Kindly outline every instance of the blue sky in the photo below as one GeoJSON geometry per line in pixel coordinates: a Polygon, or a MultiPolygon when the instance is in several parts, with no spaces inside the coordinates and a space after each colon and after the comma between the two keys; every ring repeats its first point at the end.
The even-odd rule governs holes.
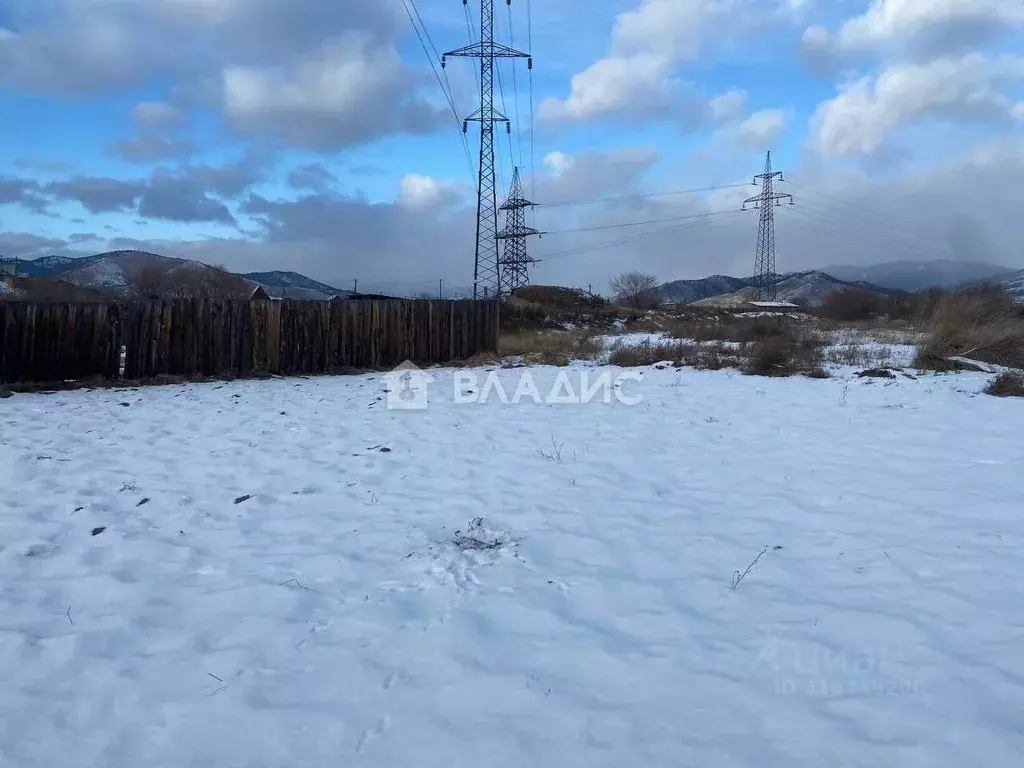
{"type": "MultiPolygon", "coordinates": [[[[297,269],[325,281],[465,281],[472,267],[473,183],[453,116],[399,0],[5,0],[0,18],[0,255],[25,257],[133,246],[242,269],[297,269]]],[[[761,169],[766,149],[794,183],[799,205],[778,218],[780,267],[797,268],[909,258],[971,258],[1024,267],[1019,216],[1012,207],[1024,167],[1020,129],[1024,121],[1024,7],[1016,0],[706,0],[514,0],[510,10],[497,0],[497,38],[534,54],[532,123],[526,67],[500,68],[508,115],[515,119],[512,154],[539,203],[695,188],[746,181],[761,169]]],[[[654,272],[664,279],[749,271],[756,220],[733,216],[728,225],[698,226],[609,246],[610,242],[662,228],[656,225],[550,235],[531,245],[535,255],[577,252],[534,268],[541,282],[602,283],[625,266],[654,272]]],[[[750,187],[704,193],[536,210],[533,220],[544,230],[581,229],[736,209],[750,187]]],[[[459,0],[416,0],[427,32],[440,52],[470,42],[459,0]]],[[[446,69],[459,116],[477,106],[473,61],[453,58],[446,69]]],[[[500,128],[497,138],[500,183],[510,175],[509,144],[500,128]]],[[[474,161],[479,133],[473,123],[467,136],[474,161]]],[[[477,24],[479,2],[468,5],[477,24]]]]}

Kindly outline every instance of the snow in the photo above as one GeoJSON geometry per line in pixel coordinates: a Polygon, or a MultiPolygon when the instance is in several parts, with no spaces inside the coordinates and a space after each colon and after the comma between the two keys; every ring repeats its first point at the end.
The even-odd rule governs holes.
{"type": "Polygon", "coordinates": [[[668,340],[663,332],[626,332],[626,333],[603,335],[595,337],[597,341],[607,348],[618,346],[629,347],[638,346],[646,344],[656,344],[664,342],[668,340]]]}
{"type": "MultiPolygon", "coordinates": [[[[452,370],[438,370],[426,411],[388,411],[377,375],[15,395],[0,405],[0,766],[124,768],[138,766],[624,766],[917,766],[1017,766],[1024,751],[1020,704],[1024,699],[1024,585],[1020,401],[976,395],[991,376],[979,373],[886,380],[759,379],[731,372],[644,369],[642,381],[624,384],[641,404],[453,404],[452,370]],[[455,530],[495,544],[487,550],[452,545],[455,530]]],[[[560,369],[498,370],[510,392],[525,371],[547,392],[560,369]]]]}
{"type": "Polygon", "coordinates": [[[105,258],[90,263],[84,267],[64,276],[75,284],[83,287],[102,288],[120,288],[129,284],[128,276],[123,268],[112,259],[105,258]]]}

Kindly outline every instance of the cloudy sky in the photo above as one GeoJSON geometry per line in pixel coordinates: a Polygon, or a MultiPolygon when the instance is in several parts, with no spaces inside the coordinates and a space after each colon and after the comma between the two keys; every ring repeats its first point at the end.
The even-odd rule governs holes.
{"type": "MultiPolygon", "coordinates": [[[[534,55],[533,84],[523,63],[500,66],[500,102],[512,121],[512,135],[498,134],[499,184],[507,186],[513,164],[521,166],[527,193],[539,204],[530,221],[550,234],[531,242],[534,281],[606,288],[608,277],[629,268],[653,272],[663,279],[752,272],[758,213],[738,211],[769,150],[797,204],[777,211],[779,270],[916,258],[978,260],[1024,268],[1024,138],[1024,2],[1020,0],[530,0],[496,1],[497,37],[534,55]]],[[[470,283],[472,273],[477,125],[470,123],[467,155],[457,120],[433,71],[434,54],[470,43],[465,12],[479,25],[479,0],[416,0],[431,55],[427,57],[401,0],[0,0],[0,255],[26,257],[136,247],[240,270],[293,269],[334,284],[424,286],[470,283]]],[[[452,59],[445,70],[459,119],[477,106],[472,61],[452,59]]]]}

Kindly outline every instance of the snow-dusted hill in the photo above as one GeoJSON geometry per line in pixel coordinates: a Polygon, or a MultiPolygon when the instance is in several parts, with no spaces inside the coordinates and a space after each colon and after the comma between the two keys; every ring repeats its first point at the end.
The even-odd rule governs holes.
{"type": "MultiPolygon", "coordinates": [[[[805,302],[811,306],[820,306],[828,296],[837,291],[851,289],[883,291],[875,286],[860,283],[843,281],[821,271],[809,271],[782,275],[777,285],[778,299],[782,301],[797,302],[805,302]]],[[[728,306],[741,304],[756,298],[756,290],[752,287],[745,287],[732,293],[714,296],[695,302],[697,306],[728,306]]]]}
{"type": "Polygon", "coordinates": [[[328,300],[336,296],[347,296],[352,295],[351,291],[342,290],[314,280],[296,272],[288,271],[272,271],[245,273],[241,275],[255,284],[263,286],[272,297],[306,300],[328,300]]]}

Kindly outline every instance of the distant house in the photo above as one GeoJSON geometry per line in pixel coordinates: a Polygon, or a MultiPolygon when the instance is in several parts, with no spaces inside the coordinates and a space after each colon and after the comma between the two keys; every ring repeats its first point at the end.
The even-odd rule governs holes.
{"type": "Polygon", "coordinates": [[[270,295],[262,285],[258,285],[253,290],[249,297],[249,301],[267,301],[271,300],[270,295]]]}

